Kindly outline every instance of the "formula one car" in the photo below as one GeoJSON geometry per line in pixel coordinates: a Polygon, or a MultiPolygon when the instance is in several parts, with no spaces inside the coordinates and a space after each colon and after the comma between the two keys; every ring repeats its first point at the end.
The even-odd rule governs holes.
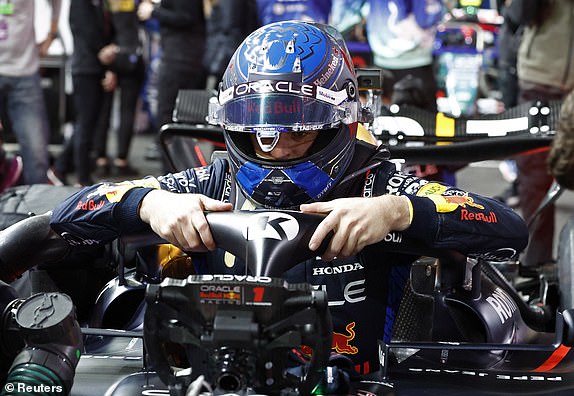
{"type": "MultiPolygon", "coordinates": [[[[305,284],[288,285],[278,278],[287,268],[317,254],[306,249],[309,239],[322,217],[288,211],[239,211],[206,214],[217,245],[244,260],[249,271],[243,276],[192,275],[190,258],[152,235],[127,236],[96,254],[79,250],[52,233],[49,227],[50,214],[32,216],[0,231],[0,278],[9,283],[0,283],[0,371],[4,394],[30,394],[61,393],[73,395],[131,395],[262,394],[285,395],[329,394],[366,395],[445,395],[572,394],[574,387],[574,318],[571,271],[574,261],[574,222],[568,222],[561,234],[558,264],[533,273],[523,273],[513,251],[504,262],[431,249],[404,238],[399,232],[388,236],[377,248],[421,256],[412,267],[408,287],[396,321],[392,343],[379,345],[380,370],[368,376],[348,377],[329,359],[332,344],[346,345],[352,334],[333,334],[325,294],[305,284]],[[48,273],[83,268],[92,285],[102,286],[89,302],[90,290],[70,287],[81,280],[76,271],[53,289],[37,287],[30,297],[21,297],[18,282],[6,277],[37,265],[48,273]],[[293,352],[303,345],[310,347],[311,359],[303,359],[293,352]],[[269,219],[280,219],[291,228],[285,230],[269,219]],[[104,275],[92,277],[94,266],[104,275]],[[94,256],[105,265],[94,265],[94,256]],[[273,238],[261,230],[274,231],[273,238]]],[[[554,191],[549,196],[549,202],[560,195],[554,191]]]]}
{"type": "MultiPolygon", "coordinates": [[[[305,247],[322,217],[287,211],[237,211],[206,214],[216,242],[226,250],[245,259],[250,271],[244,276],[193,275],[180,279],[167,277],[160,282],[151,280],[155,275],[176,270],[170,266],[185,265],[186,258],[149,272],[150,262],[142,258],[140,264],[110,281],[97,298],[91,322],[105,323],[108,315],[125,317],[123,329],[80,327],[74,319],[72,301],[60,292],[44,292],[25,299],[6,297],[9,286],[2,286],[4,303],[2,351],[16,353],[5,384],[26,383],[34,389],[62,389],[73,395],[184,395],[204,385],[215,394],[326,394],[316,387],[326,368],[332,343],[331,325],[325,294],[305,284],[287,285],[276,277],[295,263],[316,255],[305,247]],[[281,228],[280,239],[266,238],[261,219],[280,219],[291,226],[288,234],[281,228]],[[294,363],[291,350],[307,344],[314,350],[310,361],[294,363]]],[[[481,258],[465,257],[453,251],[431,251],[396,234],[380,243],[382,249],[423,255],[412,267],[409,291],[398,316],[393,343],[380,345],[381,371],[348,385],[348,394],[376,394],[419,395],[422,388],[429,394],[570,394],[574,389],[573,359],[574,331],[574,309],[562,309],[550,294],[558,285],[540,275],[540,294],[532,301],[526,301],[497,268],[497,264],[481,258]]],[[[30,257],[52,261],[70,248],[48,231],[49,213],[24,220],[1,232],[0,256],[3,263],[30,257]],[[37,248],[33,254],[26,253],[33,242],[37,248]]],[[[153,236],[137,236],[121,240],[122,253],[162,241],[153,236]]],[[[267,222],[266,227],[277,226],[278,222],[267,222]]]]}

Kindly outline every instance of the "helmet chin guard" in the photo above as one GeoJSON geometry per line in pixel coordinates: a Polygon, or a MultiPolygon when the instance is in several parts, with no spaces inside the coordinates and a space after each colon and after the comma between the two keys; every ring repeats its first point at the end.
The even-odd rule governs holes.
{"type": "Polygon", "coordinates": [[[351,160],[354,152],[356,129],[356,124],[350,126],[342,124],[339,128],[319,132],[322,134],[332,134],[332,137],[317,137],[329,141],[327,145],[315,153],[300,159],[285,161],[278,161],[268,160],[245,154],[240,148],[244,141],[248,137],[246,133],[238,132],[230,132],[225,135],[231,165],[240,188],[245,195],[260,205],[271,208],[295,208],[302,204],[320,200],[340,181],[351,160]]]}
{"type": "Polygon", "coordinates": [[[279,208],[293,208],[305,203],[322,199],[339,181],[345,172],[353,156],[360,105],[358,98],[357,81],[349,53],[340,34],[331,26],[299,21],[284,21],[263,26],[248,36],[234,54],[221,82],[217,102],[210,103],[209,120],[223,128],[231,165],[240,188],[246,196],[264,207],[279,208]],[[319,132],[310,150],[303,158],[276,161],[258,157],[253,147],[254,141],[264,153],[272,153],[282,133],[305,132],[319,132]]]}

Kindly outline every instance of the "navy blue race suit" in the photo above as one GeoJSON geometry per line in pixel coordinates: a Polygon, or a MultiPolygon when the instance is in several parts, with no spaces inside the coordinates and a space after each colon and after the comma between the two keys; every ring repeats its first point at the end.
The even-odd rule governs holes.
{"type": "MultiPolygon", "coordinates": [[[[301,263],[283,275],[288,282],[307,282],[328,292],[334,328],[333,351],[344,354],[352,359],[358,372],[364,374],[378,370],[378,339],[390,342],[393,325],[408,277],[411,264],[416,256],[377,251],[374,244],[355,256],[326,262],[318,258],[301,263]]],[[[329,199],[352,196],[379,196],[385,194],[407,195],[412,204],[412,224],[402,234],[437,248],[453,248],[463,253],[492,253],[503,247],[521,251],[527,243],[527,228],[519,215],[495,200],[398,172],[393,163],[384,161],[382,165],[364,172],[340,189],[335,188],[329,199]]],[[[134,233],[151,230],[139,218],[137,210],[141,200],[152,188],[159,188],[178,193],[200,193],[212,198],[234,203],[236,209],[242,208],[241,202],[250,202],[240,198],[226,159],[217,159],[210,165],[156,178],[150,177],[134,181],[101,184],[86,188],[72,196],[54,210],[51,228],[71,243],[86,246],[106,243],[123,233],[134,233]]],[[[195,254],[193,261],[197,273],[244,274],[244,266],[222,250],[208,253],[195,254]]],[[[362,144],[356,144],[355,157],[373,154],[374,149],[362,144]]],[[[363,169],[365,163],[354,162],[348,172],[363,169]]]]}

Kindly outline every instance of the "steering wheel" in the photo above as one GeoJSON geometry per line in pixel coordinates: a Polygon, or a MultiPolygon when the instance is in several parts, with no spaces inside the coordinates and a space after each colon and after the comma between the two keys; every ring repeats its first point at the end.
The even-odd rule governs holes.
{"type": "MultiPolygon", "coordinates": [[[[317,252],[308,249],[309,240],[324,216],[290,211],[235,211],[206,213],[206,217],[217,246],[245,260],[249,275],[203,275],[191,276],[184,280],[168,279],[158,285],[148,285],[146,293],[147,308],[144,323],[144,338],[150,361],[160,377],[174,393],[184,394],[189,385],[200,375],[204,375],[207,381],[222,392],[238,392],[250,387],[259,392],[274,394],[289,388],[303,394],[310,394],[321,378],[329,359],[332,340],[332,326],[326,292],[315,290],[308,284],[287,285],[278,277],[294,265],[316,256],[317,252]],[[182,367],[191,366],[191,372],[186,375],[174,370],[173,366],[183,362],[182,367]],[[311,355],[303,357],[293,352],[302,346],[311,355]],[[179,350],[179,354],[173,354],[174,344],[179,350]]],[[[151,237],[131,237],[126,240],[142,245],[158,241],[151,237]]],[[[332,235],[328,236],[318,251],[324,251],[332,235]]]]}

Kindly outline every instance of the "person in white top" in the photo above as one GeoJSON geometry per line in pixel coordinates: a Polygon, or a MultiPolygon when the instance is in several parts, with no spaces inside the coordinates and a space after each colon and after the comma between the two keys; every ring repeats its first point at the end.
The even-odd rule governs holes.
{"type": "Polygon", "coordinates": [[[1,118],[4,126],[9,122],[18,141],[23,162],[24,184],[48,183],[49,157],[48,146],[50,133],[45,101],[40,83],[39,68],[39,57],[46,55],[50,46],[57,36],[61,0],[51,0],[52,12],[49,34],[37,45],[34,25],[35,17],[35,1],[27,0],[0,0],[0,107],[6,110],[7,119],[1,118]]]}

